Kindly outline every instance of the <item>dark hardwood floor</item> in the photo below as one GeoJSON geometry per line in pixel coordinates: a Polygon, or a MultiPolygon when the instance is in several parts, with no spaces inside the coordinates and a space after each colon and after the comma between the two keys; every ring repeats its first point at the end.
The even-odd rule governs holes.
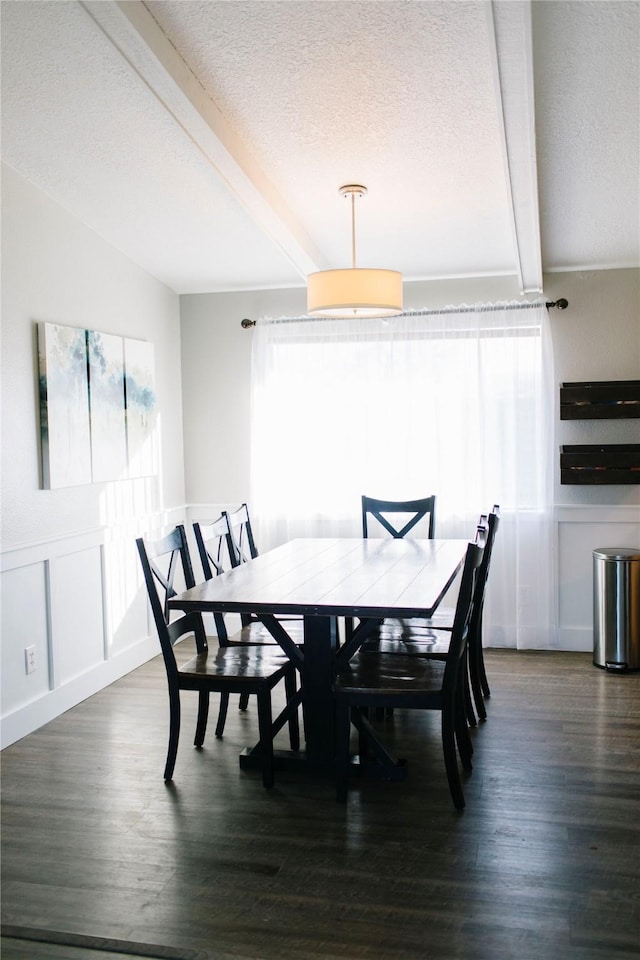
{"type": "Polygon", "coordinates": [[[492,689],[487,722],[474,732],[474,772],[465,780],[466,810],[458,815],[451,805],[442,761],[438,716],[398,712],[381,724],[385,737],[409,763],[409,777],[404,783],[353,782],[346,808],[335,803],[333,782],[281,773],[272,792],[263,790],[259,773],[239,771],[238,751],[257,739],[256,708],[240,715],[233,703],[223,741],[215,741],[212,724],[203,750],[192,748],[196,697],[184,696],[183,730],[173,786],[162,783],[168,715],[163,667],[158,658],[2,752],[3,960],[111,960],[141,956],[194,960],[383,958],[387,960],[625,960],[640,957],[640,675],[611,676],[593,667],[588,654],[487,651],[487,669],[492,689]]]}

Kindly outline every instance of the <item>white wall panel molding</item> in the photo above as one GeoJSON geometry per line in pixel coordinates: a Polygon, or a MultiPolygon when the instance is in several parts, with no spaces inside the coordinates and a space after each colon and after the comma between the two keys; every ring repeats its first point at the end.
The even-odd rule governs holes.
{"type": "Polygon", "coordinates": [[[241,506],[242,501],[239,500],[232,503],[225,502],[221,503],[201,503],[189,504],[186,511],[188,522],[191,523],[198,520],[216,519],[224,510],[232,511],[241,506]]]}
{"type": "Polygon", "coordinates": [[[0,554],[0,573],[10,570],[74,553],[94,547],[99,547],[104,541],[104,528],[98,527],[89,530],[83,531],[54,538],[49,538],[20,545],[4,551],[0,554]]]}
{"type": "Polygon", "coordinates": [[[127,536],[136,536],[147,530],[156,530],[183,522],[188,508],[183,504],[135,517],[135,521],[118,525],[99,526],[86,530],[18,545],[0,552],[0,573],[9,570],[77,552],[104,544],[107,540],[127,536]]]}
{"type": "Polygon", "coordinates": [[[116,659],[104,663],[64,685],[48,692],[33,702],[21,706],[3,717],[0,744],[1,749],[22,738],[77,704],[143,664],[158,654],[158,640],[154,637],[142,637],[138,643],[116,659]]]}
{"type": "Polygon", "coordinates": [[[149,621],[147,599],[134,541],[141,533],[164,530],[186,519],[187,507],[183,504],[140,516],[118,523],[24,544],[1,553],[0,582],[2,593],[2,747],[9,745],[159,653],[157,639],[149,621]],[[25,673],[25,647],[35,646],[37,668],[32,674],[25,673]]]}
{"type": "Polygon", "coordinates": [[[49,599],[50,629],[49,642],[52,666],[51,686],[56,689],[97,667],[104,661],[105,638],[104,633],[104,611],[107,599],[103,591],[102,562],[102,552],[100,546],[49,559],[49,599]]]}
{"type": "Polygon", "coordinates": [[[592,560],[593,550],[599,547],[640,547],[640,506],[622,505],[556,505],[554,512],[556,542],[558,650],[591,651],[593,646],[593,585],[592,560]]]}
{"type": "Polygon", "coordinates": [[[627,523],[640,525],[640,505],[555,505],[554,510],[554,520],[559,523],[627,523]]]}

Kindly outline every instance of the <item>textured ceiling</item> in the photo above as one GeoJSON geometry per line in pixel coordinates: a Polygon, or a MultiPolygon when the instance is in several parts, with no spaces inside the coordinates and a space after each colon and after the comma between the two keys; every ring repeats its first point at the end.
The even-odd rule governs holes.
{"type": "Polygon", "coordinates": [[[524,291],[540,290],[542,270],[637,266],[640,262],[639,128],[640,110],[640,4],[636,2],[462,2],[282,0],[188,0],[29,2],[2,0],[2,142],[3,160],[177,293],[300,285],[310,270],[350,265],[349,209],[337,192],[341,183],[363,182],[370,191],[357,207],[358,265],[400,269],[407,279],[513,274],[524,291]]]}

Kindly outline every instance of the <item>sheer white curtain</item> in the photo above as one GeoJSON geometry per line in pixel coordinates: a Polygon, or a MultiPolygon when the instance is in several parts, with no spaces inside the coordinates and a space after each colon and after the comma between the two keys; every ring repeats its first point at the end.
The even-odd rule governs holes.
{"type": "Polygon", "coordinates": [[[386,320],[297,320],[259,321],[253,332],[251,454],[251,508],[262,550],[297,536],[361,536],[360,499],[363,494],[396,500],[437,494],[436,537],[471,537],[479,514],[500,503],[502,520],[495,548],[485,615],[485,640],[491,645],[541,648],[554,646],[554,603],[551,526],[553,383],[545,306],[517,309],[492,306],[410,314],[386,320]]]}

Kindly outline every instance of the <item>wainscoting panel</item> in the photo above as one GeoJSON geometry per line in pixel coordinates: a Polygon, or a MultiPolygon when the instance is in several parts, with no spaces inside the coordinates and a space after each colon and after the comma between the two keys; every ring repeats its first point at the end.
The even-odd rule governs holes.
{"type": "Polygon", "coordinates": [[[51,631],[50,640],[53,670],[53,687],[61,686],[98,666],[104,659],[105,642],[102,579],[101,546],[94,547],[51,559],[49,563],[49,572],[51,615],[51,631]]]}
{"type": "MultiPolygon", "coordinates": [[[[0,555],[0,589],[2,600],[2,747],[14,742],[159,653],[158,642],[148,616],[148,608],[135,546],[135,536],[151,531],[156,535],[178,523],[215,516],[228,504],[180,506],[155,514],[136,517],[136,524],[121,523],[9,550],[0,555]],[[28,675],[25,668],[25,647],[36,647],[36,670],[28,675]]],[[[557,637],[540,638],[541,649],[592,650],[592,550],[602,546],[640,546],[640,510],[637,506],[585,507],[557,507],[554,513],[557,535],[557,637]]],[[[197,580],[202,573],[194,550],[194,566],[197,580]]]]}
{"type": "Polygon", "coordinates": [[[2,710],[5,715],[46,695],[50,688],[46,562],[41,561],[8,570],[1,575],[2,644],[1,649],[2,671],[2,710]],[[30,674],[26,674],[25,649],[34,646],[36,669],[30,674]]]}
{"type": "Polygon", "coordinates": [[[599,547],[625,547],[640,548],[640,508],[633,506],[610,507],[556,507],[558,591],[557,603],[558,623],[558,649],[590,651],[593,646],[593,590],[592,557],[593,550],[599,547]]]}
{"type": "Polygon", "coordinates": [[[107,643],[105,653],[107,660],[118,656],[140,640],[139,638],[153,632],[148,614],[147,595],[135,541],[135,535],[115,535],[111,532],[103,547],[103,560],[104,594],[106,599],[105,614],[107,643]]]}
{"type": "Polygon", "coordinates": [[[135,523],[123,523],[17,547],[0,554],[0,593],[2,600],[2,712],[1,747],[6,747],[158,654],[159,644],[148,614],[148,606],[134,538],[151,530],[156,535],[185,520],[185,506],[137,517],[135,523]],[[35,646],[36,669],[27,675],[25,663],[25,648],[35,646]]]}

